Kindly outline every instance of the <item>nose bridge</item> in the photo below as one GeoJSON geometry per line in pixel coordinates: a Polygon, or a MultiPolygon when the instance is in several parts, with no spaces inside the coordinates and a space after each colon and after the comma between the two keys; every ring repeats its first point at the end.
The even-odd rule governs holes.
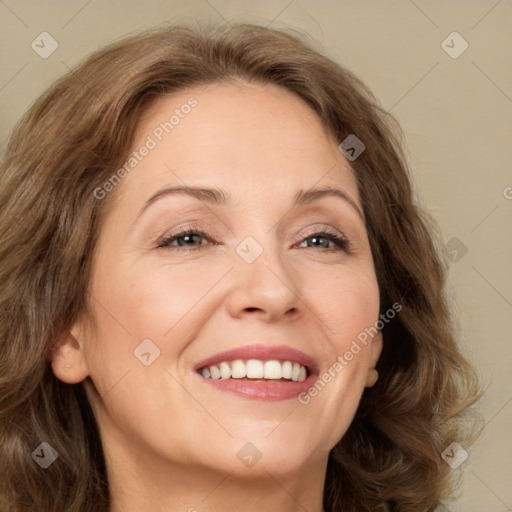
{"type": "Polygon", "coordinates": [[[276,239],[276,229],[270,229],[260,222],[258,230],[253,229],[251,235],[247,235],[235,248],[236,255],[235,262],[235,277],[236,281],[233,299],[230,304],[234,309],[232,313],[237,314],[250,308],[264,311],[268,315],[273,317],[281,315],[298,306],[298,274],[294,274],[291,268],[286,262],[285,245],[276,239]]]}

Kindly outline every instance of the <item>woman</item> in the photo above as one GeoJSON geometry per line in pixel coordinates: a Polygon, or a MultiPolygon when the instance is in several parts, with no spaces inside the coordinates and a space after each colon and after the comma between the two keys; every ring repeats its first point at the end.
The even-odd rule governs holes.
{"type": "Polygon", "coordinates": [[[449,445],[463,451],[474,439],[469,406],[480,396],[475,372],[459,352],[444,292],[445,275],[433,224],[414,202],[399,137],[369,91],[352,74],[286,33],[247,24],[226,29],[171,27],[131,37],[101,50],[50,88],[25,115],[12,134],[1,169],[1,422],[1,510],[15,511],[168,511],[259,510],[327,512],[435,510],[452,490],[451,469],[441,455],[449,445]]]}

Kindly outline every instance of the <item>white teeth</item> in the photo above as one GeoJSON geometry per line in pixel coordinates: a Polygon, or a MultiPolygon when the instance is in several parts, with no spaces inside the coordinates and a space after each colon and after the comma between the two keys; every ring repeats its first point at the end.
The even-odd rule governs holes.
{"type": "Polygon", "coordinates": [[[263,377],[266,379],[282,379],[282,368],[280,363],[276,360],[271,360],[265,362],[263,370],[263,377]]]}
{"type": "Polygon", "coordinates": [[[295,362],[274,360],[264,361],[254,359],[250,359],[246,361],[240,360],[229,361],[231,362],[224,361],[217,365],[211,365],[201,369],[201,374],[204,378],[219,379],[241,379],[246,377],[249,379],[260,379],[277,380],[284,379],[299,382],[305,381],[308,375],[306,368],[295,362]]]}
{"type": "Polygon", "coordinates": [[[242,378],[246,377],[246,365],[240,360],[236,360],[232,362],[231,375],[232,378],[242,378]]]}
{"type": "Polygon", "coordinates": [[[286,379],[291,379],[292,375],[292,370],[293,366],[291,362],[289,361],[285,361],[282,366],[282,377],[286,379]]]}
{"type": "Polygon", "coordinates": [[[246,365],[247,377],[250,378],[259,379],[263,378],[263,364],[260,360],[250,359],[252,360],[248,360],[246,365]]]}
{"type": "Polygon", "coordinates": [[[300,365],[297,363],[293,363],[292,375],[291,378],[293,381],[297,381],[299,380],[300,370],[300,365]]]}
{"type": "Polygon", "coordinates": [[[225,362],[221,362],[223,363],[220,363],[220,373],[221,379],[229,379],[231,376],[231,369],[229,365],[225,362]]]}

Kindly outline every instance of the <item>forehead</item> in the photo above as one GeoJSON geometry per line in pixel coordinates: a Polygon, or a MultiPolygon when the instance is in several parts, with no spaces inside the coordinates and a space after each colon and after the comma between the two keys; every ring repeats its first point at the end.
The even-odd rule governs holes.
{"type": "Polygon", "coordinates": [[[341,185],[358,202],[356,179],[352,169],[338,148],[338,143],[322,123],[319,117],[301,98],[286,89],[270,84],[237,83],[229,82],[195,87],[165,96],[155,101],[141,118],[136,131],[132,152],[142,153],[142,148],[149,146],[122,184],[125,193],[148,196],[159,187],[173,185],[195,185],[208,183],[232,190],[236,196],[250,195],[266,201],[283,199],[284,195],[294,196],[297,190],[311,188],[317,185],[341,185]]]}

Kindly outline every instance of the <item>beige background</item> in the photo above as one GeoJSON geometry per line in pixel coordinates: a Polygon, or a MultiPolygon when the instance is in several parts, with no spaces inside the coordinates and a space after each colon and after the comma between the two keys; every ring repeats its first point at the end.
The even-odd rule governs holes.
{"type": "MultiPolygon", "coordinates": [[[[3,147],[15,122],[46,87],[92,51],[131,32],[169,22],[193,22],[200,19],[218,22],[249,21],[277,28],[296,28],[309,34],[323,46],[327,55],[351,69],[371,88],[384,107],[391,110],[404,128],[418,198],[437,219],[452,256],[449,293],[457,298],[465,351],[477,366],[488,389],[479,406],[486,421],[484,433],[478,444],[469,450],[469,457],[456,471],[465,474],[460,496],[449,508],[456,512],[503,512],[512,510],[512,343],[512,273],[510,269],[512,193],[512,0],[446,1],[267,0],[258,2],[218,0],[122,1],[58,1],[48,2],[0,0],[0,102],[1,106],[0,143],[3,147]],[[59,43],[56,51],[44,59],[33,50],[30,44],[46,31],[59,43]],[[447,54],[441,44],[455,30],[470,46],[456,59],[447,54]]],[[[452,52],[460,51],[462,40],[447,40],[452,52]]]]}

